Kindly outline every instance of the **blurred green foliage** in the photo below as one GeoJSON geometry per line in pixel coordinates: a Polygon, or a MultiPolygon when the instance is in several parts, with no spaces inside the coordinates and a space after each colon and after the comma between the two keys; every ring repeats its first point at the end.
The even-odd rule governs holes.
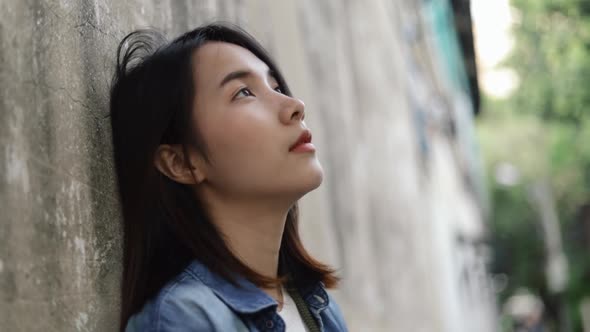
{"type": "Polygon", "coordinates": [[[581,298],[590,296],[590,250],[589,239],[583,236],[583,221],[580,217],[581,208],[590,203],[590,0],[511,0],[517,18],[514,28],[515,47],[503,65],[514,70],[519,78],[519,87],[508,99],[500,100],[484,99],[484,113],[478,121],[478,131],[487,165],[492,201],[492,234],[495,257],[492,269],[494,273],[505,273],[509,278],[508,286],[502,293],[502,301],[519,287],[526,287],[542,296],[551,312],[553,298],[547,289],[544,272],[545,261],[543,239],[537,215],[529,200],[528,190],[530,183],[545,179],[550,181],[562,229],[563,243],[569,262],[569,283],[564,295],[575,330],[581,330],[578,306],[581,298]],[[496,182],[496,169],[502,163],[513,165],[519,172],[519,181],[510,187],[496,182]]]}

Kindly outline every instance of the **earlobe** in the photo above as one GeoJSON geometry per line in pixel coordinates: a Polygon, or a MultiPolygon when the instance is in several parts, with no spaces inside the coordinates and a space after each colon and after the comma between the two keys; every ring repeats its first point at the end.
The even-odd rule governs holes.
{"type": "Polygon", "coordinates": [[[179,183],[186,184],[197,184],[203,181],[204,177],[201,171],[193,165],[187,166],[181,146],[177,145],[161,144],[157,149],[154,158],[154,165],[160,172],[172,180],[179,183]]]}

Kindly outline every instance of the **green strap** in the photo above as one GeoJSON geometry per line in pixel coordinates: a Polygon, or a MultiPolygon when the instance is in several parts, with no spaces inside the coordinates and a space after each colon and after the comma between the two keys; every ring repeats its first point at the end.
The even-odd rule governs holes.
{"type": "Polygon", "coordinates": [[[313,317],[306,303],[303,299],[299,292],[294,288],[289,287],[287,290],[289,294],[292,298],[296,305],[298,311],[309,332],[320,332],[319,326],[313,317]]]}

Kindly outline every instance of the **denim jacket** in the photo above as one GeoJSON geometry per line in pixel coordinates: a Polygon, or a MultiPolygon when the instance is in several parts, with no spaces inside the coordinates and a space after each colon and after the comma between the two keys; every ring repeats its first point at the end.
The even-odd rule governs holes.
{"type": "MultiPolygon", "coordinates": [[[[131,317],[127,323],[125,332],[163,332],[214,331],[286,331],[284,322],[277,312],[277,302],[252,283],[243,278],[237,281],[242,287],[237,287],[214,273],[198,261],[193,261],[185,270],[172,280],[136,314],[131,317]]],[[[326,291],[323,284],[320,282],[301,293],[321,331],[326,332],[347,331],[342,314],[337,304],[326,291]]]]}

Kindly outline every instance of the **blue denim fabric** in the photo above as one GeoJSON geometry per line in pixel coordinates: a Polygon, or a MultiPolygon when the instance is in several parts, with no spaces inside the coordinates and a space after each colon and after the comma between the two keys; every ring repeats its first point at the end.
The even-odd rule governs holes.
{"type": "MultiPolygon", "coordinates": [[[[252,283],[243,278],[238,281],[242,287],[237,287],[212,272],[206,266],[194,260],[184,271],[166,285],[155,298],[149,301],[140,312],[131,317],[126,326],[125,332],[146,331],[151,332],[226,331],[285,331],[285,324],[276,311],[277,302],[252,283]]],[[[348,331],[339,307],[321,283],[300,292],[321,330],[327,332],[348,331]]]]}

